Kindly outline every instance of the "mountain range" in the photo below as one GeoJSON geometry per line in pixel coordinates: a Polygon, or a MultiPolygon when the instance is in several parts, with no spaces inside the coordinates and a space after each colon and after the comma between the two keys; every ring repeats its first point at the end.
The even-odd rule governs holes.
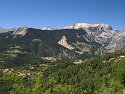
{"type": "Polygon", "coordinates": [[[73,24],[60,29],[55,29],[51,27],[47,26],[43,28],[29,28],[25,26],[17,28],[9,29],[0,28],[0,51],[7,54],[7,53],[13,51],[11,50],[15,50],[18,52],[14,53],[15,52],[11,53],[11,55],[13,54],[30,52],[35,54],[41,57],[51,57],[57,59],[67,59],[78,58],[81,56],[86,57],[86,56],[90,57],[94,55],[98,55],[108,53],[112,53],[125,47],[125,30],[117,30],[113,29],[110,25],[106,24],[94,24],[80,23],[76,23],[78,24],[73,24]]]}
{"type": "Polygon", "coordinates": [[[0,28],[0,88],[0,93],[3,94],[62,94],[125,94],[125,35],[125,30],[117,30],[113,29],[110,25],[106,24],[98,24],[76,23],[78,24],[73,24],[65,27],[61,29],[55,29],[51,27],[47,26],[43,28],[29,28],[24,26],[17,28],[8,29],[0,28]]]}

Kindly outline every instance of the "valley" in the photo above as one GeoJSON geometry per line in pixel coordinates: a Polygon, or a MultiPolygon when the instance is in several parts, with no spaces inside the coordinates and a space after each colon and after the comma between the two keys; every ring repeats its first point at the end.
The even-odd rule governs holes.
{"type": "Polygon", "coordinates": [[[124,41],[125,37],[124,30],[117,30],[113,29],[110,25],[104,24],[98,24],[76,23],[78,24],[73,24],[65,27],[61,29],[54,29],[48,26],[41,28],[29,28],[25,26],[17,28],[11,29],[0,29],[0,88],[0,94],[32,94],[48,94],[125,94],[125,45],[124,41]]]}

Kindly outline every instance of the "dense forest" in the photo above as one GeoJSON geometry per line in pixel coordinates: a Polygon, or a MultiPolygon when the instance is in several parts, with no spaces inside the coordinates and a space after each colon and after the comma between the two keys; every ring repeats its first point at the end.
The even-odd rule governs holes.
{"type": "Polygon", "coordinates": [[[75,61],[73,60],[53,61],[44,60],[32,54],[19,54],[14,60],[10,60],[10,66],[8,65],[9,66],[4,65],[4,67],[1,67],[0,72],[0,94],[124,94],[125,92],[125,50],[123,49],[112,54],[108,54],[100,56],[96,56],[90,59],[87,59],[78,64],[72,63],[75,61]],[[16,63],[19,62],[21,63],[16,63]]]}

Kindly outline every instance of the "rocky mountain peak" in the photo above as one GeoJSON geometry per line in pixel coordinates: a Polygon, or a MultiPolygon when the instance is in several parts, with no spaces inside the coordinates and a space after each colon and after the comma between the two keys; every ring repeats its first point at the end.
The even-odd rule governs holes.
{"type": "Polygon", "coordinates": [[[99,30],[106,30],[104,31],[109,30],[113,30],[113,29],[110,25],[106,24],[93,24],[91,27],[99,28],[99,30]]]}
{"type": "Polygon", "coordinates": [[[45,27],[40,30],[55,30],[55,29],[49,26],[45,26],[45,27]]]}
{"type": "Polygon", "coordinates": [[[28,27],[24,26],[20,27],[14,30],[13,34],[16,35],[20,35],[24,36],[27,32],[28,27]]]}
{"type": "Polygon", "coordinates": [[[75,23],[77,24],[72,24],[68,26],[64,27],[64,29],[80,29],[93,28],[91,27],[95,28],[93,27],[97,28],[97,27],[101,29],[103,29],[101,28],[108,30],[106,29],[110,30],[114,30],[113,29],[110,25],[106,24],[95,24],[81,23],[75,23]]]}
{"type": "Polygon", "coordinates": [[[85,23],[75,23],[77,24],[72,24],[68,26],[64,27],[64,29],[78,29],[85,28],[89,27],[89,24],[85,23]]]}

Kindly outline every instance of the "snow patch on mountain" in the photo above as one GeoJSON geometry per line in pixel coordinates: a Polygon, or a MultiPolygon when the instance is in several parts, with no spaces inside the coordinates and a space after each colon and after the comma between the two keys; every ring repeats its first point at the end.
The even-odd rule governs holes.
{"type": "Polygon", "coordinates": [[[48,26],[45,26],[45,27],[40,30],[55,30],[55,29],[48,26]]]}
{"type": "Polygon", "coordinates": [[[76,23],[78,24],[73,24],[65,27],[62,29],[84,29],[82,30],[86,31],[87,35],[90,40],[94,40],[99,43],[103,44],[104,43],[109,42],[116,33],[115,29],[114,31],[113,29],[110,25],[101,23],[102,24],[95,24],[81,23],[76,23]]]}
{"type": "Polygon", "coordinates": [[[77,24],[72,24],[63,28],[64,29],[80,29],[84,28],[97,27],[101,27],[99,28],[100,30],[102,26],[104,29],[108,29],[112,30],[112,27],[110,25],[106,24],[95,24],[81,23],[75,23],[77,24]]]}
{"type": "Polygon", "coordinates": [[[78,24],[73,24],[65,27],[62,29],[84,29],[89,35],[103,33],[101,32],[112,30],[114,29],[109,25],[107,24],[94,24],[80,23],[76,23],[78,24]]]}

